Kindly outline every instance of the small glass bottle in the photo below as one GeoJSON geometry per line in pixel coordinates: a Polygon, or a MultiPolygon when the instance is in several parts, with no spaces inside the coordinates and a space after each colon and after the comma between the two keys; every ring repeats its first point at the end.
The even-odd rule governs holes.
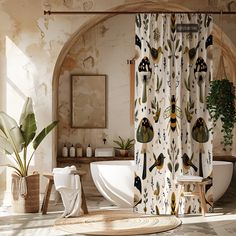
{"type": "Polygon", "coordinates": [[[86,156],[88,157],[92,157],[92,149],[90,144],[88,144],[88,146],[86,150],[86,156]]]}
{"type": "Polygon", "coordinates": [[[73,143],[70,148],[70,157],[75,157],[75,146],[74,148],[73,143]]]}
{"type": "Polygon", "coordinates": [[[68,149],[65,143],[62,149],[62,157],[68,157],[68,149]]]}

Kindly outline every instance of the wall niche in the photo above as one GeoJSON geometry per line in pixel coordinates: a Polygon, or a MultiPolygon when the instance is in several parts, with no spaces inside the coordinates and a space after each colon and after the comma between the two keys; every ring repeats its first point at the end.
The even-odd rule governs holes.
{"type": "Polygon", "coordinates": [[[58,100],[57,111],[59,123],[57,137],[57,155],[60,156],[63,145],[80,144],[84,150],[89,143],[93,148],[98,147],[114,146],[113,142],[119,135],[126,138],[133,137],[133,128],[130,123],[130,68],[126,60],[133,58],[135,53],[134,42],[134,15],[118,15],[105,20],[87,30],[81,37],[80,36],[67,53],[60,69],[58,88],[58,100]],[[76,74],[93,75],[106,75],[106,128],[95,129],[83,128],[71,128],[71,76],[76,74]],[[105,134],[107,141],[105,145],[103,142],[103,138],[105,134]]]}

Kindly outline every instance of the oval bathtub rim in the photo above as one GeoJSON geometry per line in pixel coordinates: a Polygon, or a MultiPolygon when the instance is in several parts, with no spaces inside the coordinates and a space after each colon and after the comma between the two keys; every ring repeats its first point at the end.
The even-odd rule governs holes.
{"type": "Polygon", "coordinates": [[[99,161],[91,162],[90,165],[108,165],[106,166],[110,165],[113,166],[111,165],[126,166],[133,166],[135,165],[135,161],[133,160],[112,160],[108,161],[99,161]],[[130,163],[130,165],[126,165],[129,163],[130,163]]]}
{"type": "Polygon", "coordinates": [[[213,165],[219,166],[222,165],[233,165],[233,162],[227,161],[217,161],[213,160],[213,165]]]}

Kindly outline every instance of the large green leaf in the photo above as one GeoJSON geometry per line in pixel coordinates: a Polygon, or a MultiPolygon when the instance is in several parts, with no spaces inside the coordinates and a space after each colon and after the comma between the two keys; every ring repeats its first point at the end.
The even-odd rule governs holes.
{"type": "Polygon", "coordinates": [[[26,148],[33,139],[34,139],[36,132],[37,128],[36,123],[35,116],[32,112],[31,114],[28,114],[22,121],[21,127],[20,127],[22,132],[23,138],[24,136],[24,141],[25,141],[24,145],[26,148]]]}
{"type": "Polygon", "coordinates": [[[19,153],[20,152],[21,152],[24,141],[21,131],[17,124],[15,120],[4,112],[0,112],[0,128],[5,135],[8,141],[11,145],[14,151],[19,153]]]}
{"type": "Polygon", "coordinates": [[[41,131],[36,137],[33,142],[33,148],[36,150],[39,145],[51,130],[57,125],[58,121],[55,121],[53,122],[41,131]]]}
{"type": "Polygon", "coordinates": [[[7,139],[6,135],[4,134],[2,130],[0,130],[0,149],[4,150],[7,154],[11,154],[13,153],[13,149],[11,145],[7,139]]]}
{"type": "Polygon", "coordinates": [[[32,99],[29,97],[27,97],[27,98],[22,109],[21,115],[19,123],[20,127],[24,121],[29,114],[34,114],[33,106],[32,103],[32,99]]]}

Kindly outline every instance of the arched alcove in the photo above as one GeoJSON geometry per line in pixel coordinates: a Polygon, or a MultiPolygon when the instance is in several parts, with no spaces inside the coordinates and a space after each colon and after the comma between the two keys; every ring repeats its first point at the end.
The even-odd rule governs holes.
{"type": "MultiPolygon", "coordinates": [[[[58,94],[59,80],[61,68],[62,64],[68,53],[75,43],[89,30],[93,27],[100,23],[105,21],[108,19],[117,15],[116,13],[112,14],[96,15],[89,20],[76,31],[65,44],[61,51],[59,55],[54,69],[52,87],[53,90],[52,95],[53,119],[58,120],[58,94]]],[[[223,33],[223,43],[221,43],[221,29],[215,24],[213,30],[214,40],[214,44],[216,47],[218,49],[213,52],[218,54],[221,48],[223,52],[226,64],[227,73],[231,76],[228,78],[235,83],[236,79],[236,72],[234,68],[236,68],[236,48],[226,34],[223,33]]],[[[139,9],[143,11],[159,11],[163,10],[168,11],[189,11],[189,9],[183,7],[176,4],[164,3],[157,3],[153,4],[152,2],[143,1],[136,3],[125,3],[117,7],[112,9],[107,9],[110,11],[117,11],[121,10],[123,11],[127,10],[132,11],[138,11],[139,9]]],[[[53,138],[53,145],[54,143],[53,152],[53,161],[55,166],[57,151],[57,132],[55,132],[53,138]]],[[[218,62],[218,57],[215,57],[215,64],[219,63],[218,62]]]]}

